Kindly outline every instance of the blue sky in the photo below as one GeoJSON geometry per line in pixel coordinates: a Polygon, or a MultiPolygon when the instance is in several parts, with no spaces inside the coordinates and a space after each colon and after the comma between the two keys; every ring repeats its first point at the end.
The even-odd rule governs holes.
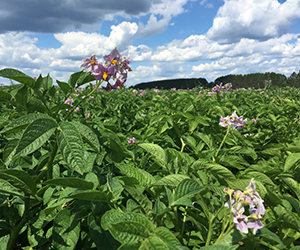
{"type": "MultiPolygon", "coordinates": [[[[127,86],[149,81],[177,78],[203,77],[212,82],[218,77],[230,74],[243,74],[259,72],[274,72],[289,75],[300,70],[300,0],[109,0],[42,0],[33,0],[29,1],[17,0],[1,1],[0,17],[0,68],[16,68],[33,77],[50,73],[54,80],[67,81],[71,74],[78,71],[83,59],[94,54],[99,58],[108,53],[116,46],[123,56],[130,57],[132,70],[128,77],[127,86]]],[[[6,83],[5,78],[0,81],[6,83]]]]}

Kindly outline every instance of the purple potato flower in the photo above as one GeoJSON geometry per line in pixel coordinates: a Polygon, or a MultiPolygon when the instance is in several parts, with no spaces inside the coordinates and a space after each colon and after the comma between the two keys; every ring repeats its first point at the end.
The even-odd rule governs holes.
{"type": "Polygon", "coordinates": [[[135,145],[133,144],[137,141],[136,140],[133,136],[133,138],[129,139],[131,138],[127,138],[127,142],[133,145],[135,145]]]}
{"type": "Polygon", "coordinates": [[[95,67],[98,63],[97,58],[94,54],[89,58],[87,58],[83,60],[84,63],[82,64],[80,68],[83,70],[87,70],[93,72],[95,68],[95,67]]]}
{"type": "Polygon", "coordinates": [[[225,88],[228,93],[231,89],[232,87],[232,84],[231,83],[227,83],[226,85],[225,83],[225,88]]]}
{"type": "Polygon", "coordinates": [[[127,77],[128,71],[132,71],[130,67],[128,66],[130,62],[130,58],[122,57],[121,55],[116,48],[111,51],[111,53],[103,56],[105,63],[98,62],[96,55],[92,55],[92,57],[84,59],[83,62],[85,62],[81,65],[81,69],[90,71],[93,76],[94,76],[96,80],[101,81],[107,81],[107,86],[102,88],[108,91],[110,91],[119,87],[122,89],[124,87],[124,83],[127,81],[127,77]],[[108,83],[112,78],[115,82],[114,84],[108,83]]]}
{"type": "Polygon", "coordinates": [[[73,99],[69,98],[67,98],[65,102],[63,103],[65,104],[69,104],[67,105],[74,106],[72,105],[73,103],[73,99]]]}
{"type": "Polygon", "coordinates": [[[226,118],[221,117],[220,120],[219,125],[223,127],[227,127],[228,126],[232,129],[234,129],[241,130],[241,129],[246,127],[247,121],[247,119],[243,120],[243,116],[238,117],[236,113],[236,111],[235,110],[231,116],[224,117],[226,118]]]}
{"type": "Polygon", "coordinates": [[[248,229],[253,229],[253,234],[256,234],[258,230],[264,226],[262,222],[263,218],[262,217],[265,213],[265,208],[262,202],[264,202],[256,190],[254,179],[251,179],[249,185],[245,188],[244,192],[239,190],[235,191],[231,189],[223,189],[231,198],[225,203],[225,207],[229,208],[233,214],[233,221],[236,227],[239,231],[244,233],[248,233],[248,229]],[[246,205],[249,207],[249,216],[244,215],[246,205]]]}
{"type": "Polygon", "coordinates": [[[108,82],[112,76],[116,73],[115,67],[112,65],[106,67],[102,64],[98,64],[95,68],[94,72],[92,72],[92,73],[96,80],[103,80],[108,82]]]}
{"type": "Polygon", "coordinates": [[[115,49],[113,49],[109,55],[104,55],[103,57],[105,61],[108,64],[106,65],[111,65],[111,64],[115,65],[119,63],[121,59],[121,55],[118,51],[116,47],[115,49]]]}

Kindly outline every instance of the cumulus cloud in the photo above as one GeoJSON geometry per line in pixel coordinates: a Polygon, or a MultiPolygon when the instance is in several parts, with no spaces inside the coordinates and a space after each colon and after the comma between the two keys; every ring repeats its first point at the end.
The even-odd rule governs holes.
{"type": "Polygon", "coordinates": [[[217,15],[213,22],[213,26],[208,30],[207,35],[209,38],[222,43],[228,43],[237,42],[242,38],[256,39],[262,41],[275,37],[279,37],[289,32],[291,22],[295,19],[300,17],[300,4],[299,0],[287,0],[281,4],[276,0],[252,0],[248,1],[240,0],[226,0],[223,6],[219,8],[217,15]]]}
{"type": "Polygon", "coordinates": [[[170,22],[172,18],[172,17],[176,16],[185,12],[184,5],[190,0],[163,0],[153,3],[153,4],[150,9],[150,13],[152,13],[150,16],[148,21],[146,25],[140,23],[139,31],[139,35],[142,37],[149,37],[162,32],[167,28],[170,22]],[[162,17],[158,20],[157,16],[158,16],[162,17]]]}
{"type": "Polygon", "coordinates": [[[110,53],[111,50],[117,47],[120,52],[126,52],[128,47],[132,42],[138,30],[138,25],[135,23],[123,22],[118,25],[111,26],[111,32],[109,36],[105,36],[99,33],[77,32],[76,31],[56,34],[53,36],[63,45],[56,49],[41,49],[36,46],[37,38],[30,38],[28,33],[23,33],[11,32],[4,34],[0,34],[0,68],[7,67],[13,67],[25,72],[30,75],[38,73],[45,74],[49,72],[60,72],[64,71],[70,72],[78,71],[83,59],[92,55],[95,54],[101,59],[102,55],[110,53]],[[37,69],[44,69],[41,71],[37,71],[37,69]]]}
{"type": "Polygon", "coordinates": [[[27,1],[17,0],[11,0],[9,1],[1,1],[0,20],[0,33],[3,33],[11,31],[26,31],[38,33],[57,33],[69,30],[78,30],[82,29],[93,30],[99,30],[100,24],[103,19],[109,19],[113,16],[122,16],[126,17],[143,15],[149,12],[151,6],[155,0],[121,0],[123,1],[115,0],[87,0],[83,1],[75,0],[42,0],[44,1],[36,0],[27,1]]]}
{"type": "Polygon", "coordinates": [[[166,29],[169,23],[170,19],[168,18],[163,18],[159,20],[158,21],[156,16],[152,14],[149,19],[146,25],[140,23],[139,28],[140,32],[139,33],[140,36],[145,38],[148,37],[152,36],[156,34],[161,33],[166,29]]]}

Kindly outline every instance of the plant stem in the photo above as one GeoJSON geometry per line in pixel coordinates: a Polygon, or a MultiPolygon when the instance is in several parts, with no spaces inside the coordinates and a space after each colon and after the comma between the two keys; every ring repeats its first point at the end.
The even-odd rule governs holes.
{"type": "Polygon", "coordinates": [[[214,245],[221,240],[234,228],[235,224],[233,222],[229,227],[225,233],[221,233],[216,241],[215,241],[213,245],[214,245]]]}
{"type": "Polygon", "coordinates": [[[181,151],[179,152],[183,152],[185,145],[186,145],[181,137],[180,138],[182,144],[181,151]]]}
{"type": "Polygon", "coordinates": [[[206,241],[205,246],[209,246],[211,240],[213,229],[212,231],[213,227],[213,220],[211,219],[209,219],[209,228],[207,237],[206,241]]]}
{"type": "Polygon", "coordinates": [[[225,141],[226,138],[229,133],[230,129],[229,125],[226,133],[223,139],[217,152],[215,156],[216,158],[218,154],[225,141]]]}
{"type": "Polygon", "coordinates": [[[178,216],[177,207],[177,206],[174,207],[175,221],[175,230],[180,233],[179,234],[177,237],[182,244],[183,244],[182,234],[181,236],[180,231],[178,216]]]}
{"type": "Polygon", "coordinates": [[[269,243],[262,240],[260,240],[259,243],[263,245],[268,247],[270,249],[275,250],[279,250],[277,247],[273,246],[269,243]]]}
{"type": "MultiPolygon", "coordinates": [[[[50,156],[48,160],[47,165],[40,173],[35,179],[35,182],[36,184],[39,183],[40,180],[46,175],[48,171],[52,171],[52,169],[53,161],[56,155],[58,148],[58,142],[56,141],[52,150],[51,156],[50,156]]],[[[52,176],[52,172],[51,175],[49,172],[49,176],[52,176]]]]}
{"type": "Polygon", "coordinates": [[[24,203],[25,201],[25,210],[23,216],[21,220],[17,226],[12,228],[10,235],[9,242],[8,240],[7,250],[13,250],[16,242],[16,240],[18,236],[20,231],[23,227],[27,221],[30,213],[30,198],[29,196],[25,196],[24,203]]]}
{"type": "Polygon", "coordinates": [[[295,241],[300,238],[300,232],[296,232],[296,234],[291,238],[286,241],[285,240],[285,245],[288,246],[295,241]]]}
{"type": "Polygon", "coordinates": [[[185,211],[189,208],[187,207],[186,206],[184,214],[182,227],[181,230],[181,236],[182,238],[184,233],[186,220],[187,215],[187,211],[185,211]]]}

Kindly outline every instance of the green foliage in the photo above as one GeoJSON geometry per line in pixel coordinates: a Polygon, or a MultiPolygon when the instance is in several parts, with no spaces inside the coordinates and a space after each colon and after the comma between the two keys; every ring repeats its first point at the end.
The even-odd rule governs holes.
{"type": "MultiPolygon", "coordinates": [[[[184,250],[191,249],[299,249],[300,232],[300,185],[299,90],[294,88],[277,88],[275,83],[280,77],[271,73],[266,75],[273,85],[261,90],[248,89],[209,95],[210,90],[194,89],[188,91],[146,90],[144,97],[139,90],[136,95],[129,89],[107,92],[96,89],[89,83],[95,80],[91,74],[82,71],[72,74],[68,82],[57,81],[58,87],[49,75],[34,79],[15,69],[1,69],[0,76],[20,82],[19,86],[0,87],[0,156],[0,226],[0,249],[122,249],[184,250]],[[254,236],[251,229],[247,235],[235,229],[232,213],[223,205],[230,199],[223,189],[244,190],[254,177],[257,191],[264,201],[266,209],[263,222],[264,227],[254,236]],[[234,111],[248,119],[248,125],[241,130],[227,130],[219,125],[220,117],[229,115],[234,111]],[[73,105],[64,104],[67,98],[73,98],[73,105]],[[127,142],[134,137],[135,143],[127,142]],[[256,124],[251,119],[259,119],[256,124]]],[[[297,74],[288,79],[297,83],[297,74]]]]}

